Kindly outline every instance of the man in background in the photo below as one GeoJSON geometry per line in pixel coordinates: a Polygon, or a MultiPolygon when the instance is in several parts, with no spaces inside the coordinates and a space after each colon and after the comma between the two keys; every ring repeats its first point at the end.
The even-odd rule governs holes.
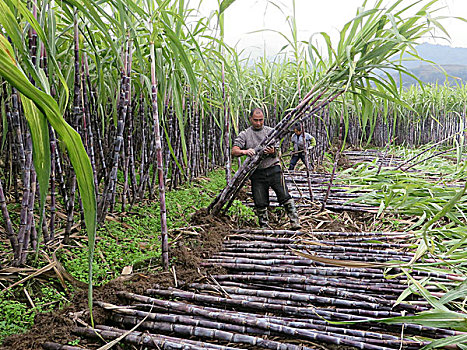
{"type": "Polygon", "coordinates": [[[312,137],[309,133],[303,132],[302,126],[299,122],[294,125],[294,135],[290,138],[293,145],[293,151],[288,170],[294,170],[297,163],[300,158],[306,166],[305,151],[305,147],[308,149],[316,145],[316,141],[314,137],[312,137]]]}

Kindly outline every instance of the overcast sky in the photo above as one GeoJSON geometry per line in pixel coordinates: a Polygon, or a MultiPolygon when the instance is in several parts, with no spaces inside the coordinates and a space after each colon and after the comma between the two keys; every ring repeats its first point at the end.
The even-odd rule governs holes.
{"type": "MultiPolygon", "coordinates": [[[[269,32],[250,33],[264,29],[272,29],[277,30],[291,37],[289,27],[287,23],[287,16],[292,14],[292,0],[236,0],[227,10],[225,16],[225,40],[229,45],[258,54],[263,53],[263,47],[266,47],[268,55],[275,55],[286,42],[277,34],[269,32]],[[271,2],[281,5],[283,12],[279,11],[271,2]]],[[[295,0],[296,8],[296,17],[299,40],[308,40],[313,33],[324,31],[336,39],[337,33],[347,21],[353,18],[358,7],[362,4],[364,0],[295,0]]],[[[447,19],[442,22],[451,37],[451,41],[439,40],[435,43],[457,47],[467,47],[467,23],[459,20],[447,19]]],[[[446,6],[439,14],[462,17],[467,18],[467,0],[440,0],[437,7],[446,6]]],[[[218,0],[190,0],[190,6],[195,7],[201,3],[201,11],[206,17],[218,7],[218,0]]],[[[375,1],[369,0],[368,5],[373,5],[375,1]]],[[[406,0],[407,5],[414,1],[406,0]]]]}

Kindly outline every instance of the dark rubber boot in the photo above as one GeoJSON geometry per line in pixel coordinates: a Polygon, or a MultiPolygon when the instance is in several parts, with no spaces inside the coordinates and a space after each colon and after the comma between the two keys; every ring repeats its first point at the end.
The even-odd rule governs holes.
{"type": "Polygon", "coordinates": [[[284,208],[290,220],[290,229],[293,230],[299,230],[301,227],[296,207],[295,206],[293,199],[290,199],[284,203],[284,208]]]}
{"type": "Polygon", "coordinates": [[[256,208],[256,215],[257,213],[259,227],[262,229],[267,229],[269,228],[268,219],[268,215],[267,208],[256,208]]]}

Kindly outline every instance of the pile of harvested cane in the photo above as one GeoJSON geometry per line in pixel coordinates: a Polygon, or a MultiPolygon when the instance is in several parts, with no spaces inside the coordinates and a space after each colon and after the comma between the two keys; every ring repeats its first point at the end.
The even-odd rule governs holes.
{"type": "MultiPolygon", "coordinates": [[[[359,197],[366,193],[364,188],[361,186],[343,185],[337,181],[330,182],[330,174],[313,173],[309,173],[310,177],[310,183],[307,182],[305,173],[296,171],[284,174],[285,179],[290,194],[296,202],[297,207],[310,207],[310,201],[314,201],[321,204],[325,203],[325,207],[332,210],[336,210],[340,211],[344,210],[358,212],[377,213],[379,208],[362,203],[355,203],[349,204],[348,201],[359,197]]],[[[271,207],[278,207],[277,197],[271,189],[269,194],[271,207]]],[[[244,200],[244,204],[252,207],[254,204],[251,198],[251,192],[249,198],[244,200]]]]}
{"type": "Polygon", "coordinates": [[[398,156],[386,154],[377,150],[368,149],[363,151],[351,151],[349,150],[342,153],[342,156],[346,158],[350,163],[354,164],[366,162],[375,162],[377,166],[390,167],[396,167],[400,165],[406,160],[398,156]]]}
{"type": "MultiPolygon", "coordinates": [[[[77,327],[74,331],[77,335],[97,341],[118,339],[122,343],[138,345],[142,348],[183,349],[222,349],[255,348],[297,350],[333,348],[337,346],[362,349],[418,349],[430,343],[431,339],[441,338],[461,334],[451,330],[407,324],[381,324],[374,319],[414,314],[429,309],[425,300],[413,294],[402,303],[396,300],[407,287],[407,278],[399,275],[400,270],[383,265],[392,261],[408,261],[413,256],[406,251],[410,244],[407,234],[394,232],[355,233],[345,232],[321,232],[305,233],[283,230],[238,230],[227,236],[223,250],[201,263],[209,271],[218,271],[192,283],[188,283],[181,288],[153,288],[140,295],[123,291],[117,293],[122,303],[117,306],[99,300],[96,304],[107,311],[107,323],[93,327],[77,327]],[[338,261],[348,267],[328,265],[329,261],[338,261]],[[395,274],[391,279],[384,278],[387,273],[395,274]],[[349,320],[356,323],[341,323],[349,320]]],[[[440,281],[461,279],[454,275],[413,272],[414,279],[429,278],[440,281]]],[[[73,350],[79,348],[48,343],[43,348],[73,350]]],[[[434,295],[441,293],[434,284],[426,287],[434,295]]]]}

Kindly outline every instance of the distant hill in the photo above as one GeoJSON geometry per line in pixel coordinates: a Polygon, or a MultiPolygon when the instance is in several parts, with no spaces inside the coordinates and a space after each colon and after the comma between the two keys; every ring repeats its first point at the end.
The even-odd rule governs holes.
{"type": "MultiPolygon", "coordinates": [[[[455,48],[447,46],[424,43],[416,47],[419,56],[427,60],[434,62],[443,68],[450,77],[446,78],[451,84],[455,84],[455,81],[467,83],[467,48],[455,48]]],[[[420,61],[404,60],[403,64],[412,73],[425,83],[436,83],[443,84],[446,80],[445,74],[437,67],[426,62],[420,61]]],[[[403,76],[404,85],[416,84],[415,80],[409,76],[403,76]]],[[[408,59],[410,56],[405,54],[404,59],[408,59]]]]}

